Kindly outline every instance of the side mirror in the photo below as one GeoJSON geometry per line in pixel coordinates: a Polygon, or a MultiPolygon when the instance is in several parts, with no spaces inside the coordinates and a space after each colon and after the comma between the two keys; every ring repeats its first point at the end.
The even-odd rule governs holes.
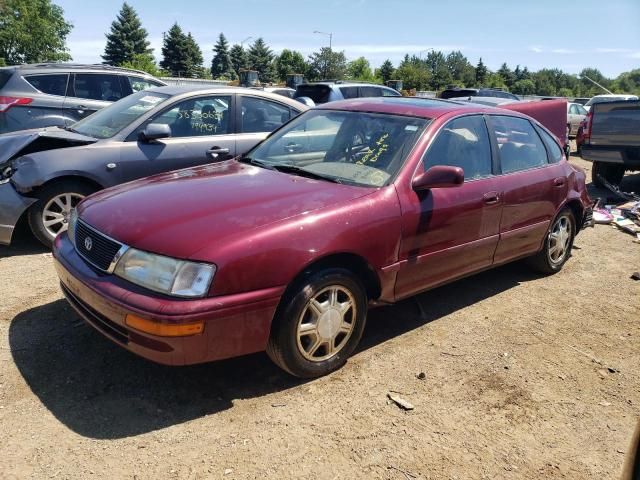
{"type": "Polygon", "coordinates": [[[456,187],[462,185],[464,181],[464,172],[462,168],[450,166],[437,165],[430,168],[425,172],[418,175],[412,180],[412,187],[414,191],[421,191],[434,188],[445,188],[456,187]]]}
{"type": "Polygon", "coordinates": [[[153,124],[153,123],[146,126],[144,130],[140,134],[140,140],[148,142],[164,138],[169,138],[172,134],[169,125],[165,124],[153,124]]]}

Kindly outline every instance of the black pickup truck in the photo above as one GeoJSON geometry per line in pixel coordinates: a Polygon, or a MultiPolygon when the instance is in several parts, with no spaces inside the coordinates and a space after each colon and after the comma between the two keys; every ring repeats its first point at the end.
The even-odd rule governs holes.
{"type": "Polygon", "coordinates": [[[584,142],[581,147],[581,155],[583,159],[593,162],[592,179],[594,185],[602,188],[603,184],[599,177],[603,178],[612,184],[619,185],[624,175],[625,171],[640,170],[640,100],[627,100],[593,104],[587,118],[587,123],[584,142]]]}

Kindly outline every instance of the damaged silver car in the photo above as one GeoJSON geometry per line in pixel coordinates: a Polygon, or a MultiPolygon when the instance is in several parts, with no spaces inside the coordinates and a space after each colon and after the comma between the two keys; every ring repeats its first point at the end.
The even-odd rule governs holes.
{"type": "Polygon", "coordinates": [[[303,104],[283,96],[250,89],[222,87],[214,88],[172,87],[157,87],[133,94],[64,129],[56,127],[23,131],[0,135],[0,244],[10,245],[16,224],[25,215],[34,235],[45,245],[50,245],[56,236],[67,229],[68,218],[72,210],[84,197],[101,189],[157,173],[228,159],[247,151],[281,125],[307,108],[303,104]]]}

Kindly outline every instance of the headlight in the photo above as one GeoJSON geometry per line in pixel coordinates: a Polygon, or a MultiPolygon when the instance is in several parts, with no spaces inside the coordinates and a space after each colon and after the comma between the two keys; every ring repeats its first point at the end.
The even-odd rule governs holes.
{"type": "Polygon", "coordinates": [[[215,265],[178,260],[129,248],[117,263],[114,273],[119,276],[133,283],[157,292],[180,297],[202,297],[206,295],[216,271],[215,265]]]}
{"type": "Polygon", "coordinates": [[[68,236],[72,244],[75,246],[76,242],[75,235],[76,226],[78,218],[77,209],[73,208],[69,217],[68,222],[68,228],[67,230],[68,236]]]}

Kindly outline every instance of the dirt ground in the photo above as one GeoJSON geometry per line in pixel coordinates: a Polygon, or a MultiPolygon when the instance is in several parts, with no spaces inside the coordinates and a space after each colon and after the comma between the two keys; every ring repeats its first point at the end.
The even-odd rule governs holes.
{"type": "MultiPolygon", "coordinates": [[[[640,411],[640,284],[629,277],[640,268],[640,245],[632,243],[632,237],[609,226],[597,226],[578,235],[572,257],[560,273],[551,277],[536,276],[519,263],[486,272],[416,297],[428,315],[421,319],[415,300],[371,311],[360,350],[339,372],[310,382],[293,379],[272,365],[265,354],[187,368],[162,367],[140,359],[113,344],[84,324],[62,298],[49,254],[22,232],[17,247],[0,249],[0,478],[103,478],[156,479],[250,478],[367,479],[618,479],[640,411]],[[386,399],[390,390],[415,405],[414,411],[403,411],[386,399]]],[[[625,177],[623,187],[640,192],[640,175],[625,177]]],[[[589,164],[573,157],[572,161],[588,168],[589,164]]]]}

